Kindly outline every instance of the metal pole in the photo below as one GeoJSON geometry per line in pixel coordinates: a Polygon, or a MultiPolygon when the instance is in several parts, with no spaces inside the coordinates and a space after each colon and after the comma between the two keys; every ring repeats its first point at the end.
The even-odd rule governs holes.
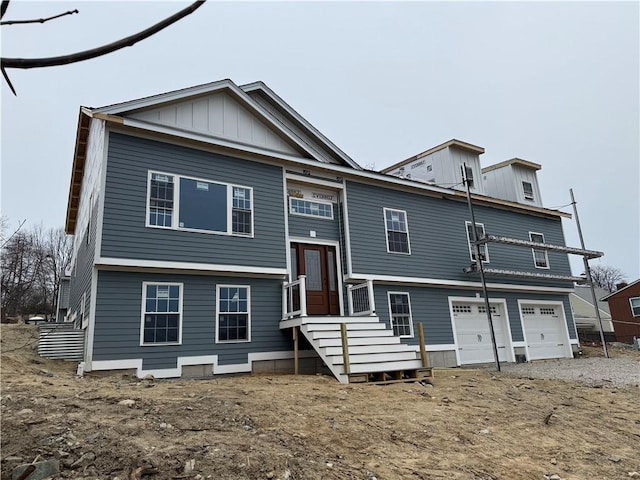
{"type": "MultiPolygon", "coordinates": [[[[609,358],[607,347],[604,337],[602,321],[600,314],[599,309],[589,265],[587,257],[583,256],[583,260],[585,271],[586,279],[591,291],[594,308],[598,322],[599,332],[605,358],[609,358]]],[[[581,243],[581,247],[584,251],[585,247],[575,200],[572,189],[570,189],[571,204],[572,204],[580,241],[581,243]]]]}
{"type": "Polygon", "coordinates": [[[476,252],[476,263],[479,269],[485,303],[485,307],[490,330],[493,350],[496,368],[497,371],[501,371],[497,347],[491,313],[488,293],[480,252],[480,246],[478,242],[474,212],[471,199],[469,180],[467,176],[467,167],[465,162],[462,167],[462,175],[463,181],[466,187],[467,195],[467,199],[472,225],[472,239],[476,252]]]}

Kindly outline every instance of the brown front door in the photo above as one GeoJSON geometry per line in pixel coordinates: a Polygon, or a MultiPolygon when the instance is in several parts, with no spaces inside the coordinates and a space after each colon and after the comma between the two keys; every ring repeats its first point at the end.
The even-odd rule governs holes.
{"type": "Polygon", "coordinates": [[[302,244],[291,244],[292,279],[296,279],[300,275],[306,275],[307,315],[339,315],[339,307],[338,284],[336,264],[336,252],[334,247],[322,245],[302,244]]]}

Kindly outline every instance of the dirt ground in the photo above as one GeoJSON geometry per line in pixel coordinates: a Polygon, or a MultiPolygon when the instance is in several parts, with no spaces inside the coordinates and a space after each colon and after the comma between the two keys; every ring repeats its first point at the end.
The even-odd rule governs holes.
{"type": "MultiPolygon", "coordinates": [[[[2,478],[8,478],[17,464],[54,458],[59,459],[62,478],[128,479],[136,467],[146,467],[144,479],[365,479],[543,479],[556,475],[564,479],[628,479],[630,472],[640,471],[640,387],[598,388],[570,382],[516,378],[488,370],[438,371],[432,384],[406,383],[381,386],[356,384],[342,385],[331,377],[279,375],[239,376],[201,380],[140,380],[123,374],[75,376],[75,363],[42,359],[34,352],[36,327],[21,325],[2,325],[1,457],[2,478]]],[[[611,356],[636,355],[640,353],[612,349],[611,356]]],[[[599,355],[599,349],[585,349],[586,355],[599,355]]]]}

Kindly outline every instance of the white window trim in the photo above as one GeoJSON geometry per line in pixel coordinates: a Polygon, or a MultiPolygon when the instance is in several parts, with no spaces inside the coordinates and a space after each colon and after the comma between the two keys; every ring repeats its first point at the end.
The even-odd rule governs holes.
{"type": "Polygon", "coordinates": [[[172,230],[210,234],[250,238],[254,238],[255,230],[254,222],[255,214],[253,187],[201,178],[153,170],[149,170],[147,182],[145,227],[157,229],[172,230]],[[181,227],[179,226],[180,198],[180,179],[186,179],[225,186],[227,198],[227,219],[226,232],[181,227]],[[154,174],[172,176],[174,180],[174,192],[172,222],[170,226],[164,226],[152,225],[149,223],[150,211],[150,189],[151,176],[154,174]],[[232,228],[233,194],[233,187],[241,188],[249,190],[251,206],[251,234],[233,233],[232,228]]]}
{"type": "Polygon", "coordinates": [[[401,255],[411,255],[411,251],[410,236],[408,224],[408,216],[406,211],[398,209],[383,207],[383,218],[385,230],[385,238],[387,253],[401,255]],[[389,246],[388,230],[387,225],[387,221],[386,217],[387,211],[394,212],[400,212],[404,214],[406,230],[406,232],[400,232],[402,233],[406,233],[407,237],[408,252],[400,252],[390,251],[389,246]]]}
{"type": "Polygon", "coordinates": [[[399,335],[398,338],[414,338],[414,331],[412,310],[410,296],[409,292],[401,291],[387,291],[387,301],[389,312],[390,329],[393,330],[393,314],[391,306],[391,295],[395,294],[402,295],[406,295],[408,300],[409,310],[409,315],[410,335],[399,335]]]}
{"type": "Polygon", "coordinates": [[[289,214],[291,215],[300,216],[318,219],[323,220],[334,220],[334,210],[333,203],[329,202],[314,200],[309,200],[309,199],[293,197],[289,196],[289,214]],[[297,200],[326,205],[329,205],[331,209],[331,217],[327,217],[296,212],[292,211],[292,202],[294,199],[297,200]]]}
{"type": "Polygon", "coordinates": [[[631,311],[633,317],[640,317],[640,301],[640,297],[630,297],[629,300],[631,311]],[[639,309],[639,313],[637,315],[634,313],[634,309],[633,300],[637,300],[638,302],[638,306],[634,308],[636,308],[639,309]]]}
{"type": "MultiPolygon", "coordinates": [[[[468,226],[471,226],[471,221],[465,221],[465,229],[468,241],[468,246],[470,258],[471,261],[475,262],[473,255],[475,246],[472,245],[471,239],[469,234],[469,230],[468,226]]],[[[482,264],[490,263],[490,257],[489,253],[488,244],[486,243],[481,246],[481,252],[484,247],[486,260],[482,260],[482,264]]],[[[483,235],[486,235],[486,231],[484,223],[476,222],[476,226],[482,226],[483,235]]]]}
{"type": "Polygon", "coordinates": [[[521,183],[523,194],[523,198],[528,201],[535,201],[535,195],[533,183],[522,179],[521,183]],[[528,196],[524,186],[525,182],[531,186],[531,194],[532,195],[528,196]]]}
{"type": "Polygon", "coordinates": [[[218,284],[216,287],[216,295],[215,299],[216,303],[216,314],[215,319],[216,323],[215,328],[215,343],[218,344],[243,343],[251,343],[251,287],[248,285],[240,285],[218,284]],[[243,340],[219,340],[219,319],[220,313],[233,313],[231,312],[220,312],[220,288],[243,288],[247,289],[247,313],[248,317],[247,322],[247,339],[243,340]]]}
{"type": "MultiPolygon", "coordinates": [[[[531,250],[533,259],[534,267],[538,269],[550,269],[550,265],[547,250],[539,249],[532,248],[531,250]],[[545,255],[546,265],[547,266],[539,266],[536,264],[536,260],[535,253],[536,250],[541,251],[543,251],[545,255]]],[[[531,232],[530,230],[529,235],[529,239],[533,242],[532,236],[534,235],[538,235],[542,237],[542,243],[546,242],[545,241],[543,233],[535,232],[531,232]]]]}
{"type": "Polygon", "coordinates": [[[171,282],[158,282],[146,281],[142,283],[141,323],[140,326],[140,346],[149,347],[167,346],[176,345],[182,345],[183,306],[183,283],[171,282]],[[144,322],[146,311],[146,293],[148,285],[175,286],[179,286],[179,294],[178,313],[179,317],[178,338],[178,342],[150,343],[144,343],[144,322]]]}

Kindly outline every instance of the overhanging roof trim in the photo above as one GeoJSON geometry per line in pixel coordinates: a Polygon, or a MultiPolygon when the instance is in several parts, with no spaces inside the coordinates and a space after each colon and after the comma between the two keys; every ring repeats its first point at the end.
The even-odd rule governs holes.
{"type": "Polygon", "coordinates": [[[259,81],[239,86],[243,91],[248,92],[260,90],[269,96],[270,99],[272,100],[299,123],[308,130],[346,163],[356,169],[362,170],[362,167],[326,137],[271,89],[263,81],[259,81]]]}
{"type": "Polygon", "coordinates": [[[485,152],[484,148],[462,141],[456,139],[452,139],[418,154],[385,168],[381,170],[381,173],[386,173],[419,159],[449,147],[455,147],[475,153],[479,155],[485,152]]]}
{"type": "Polygon", "coordinates": [[[84,107],[80,107],[78,121],[76,137],[76,141],[74,149],[74,157],[70,182],[68,201],[65,225],[65,232],[68,234],[74,234],[75,230],[83,177],[86,158],[87,145],[91,115],[90,110],[84,107]]]}
{"type": "Polygon", "coordinates": [[[482,168],[482,173],[486,173],[490,171],[505,167],[511,165],[518,165],[527,168],[533,169],[537,171],[542,169],[541,165],[530,161],[518,158],[514,158],[499,163],[482,168]]]}

